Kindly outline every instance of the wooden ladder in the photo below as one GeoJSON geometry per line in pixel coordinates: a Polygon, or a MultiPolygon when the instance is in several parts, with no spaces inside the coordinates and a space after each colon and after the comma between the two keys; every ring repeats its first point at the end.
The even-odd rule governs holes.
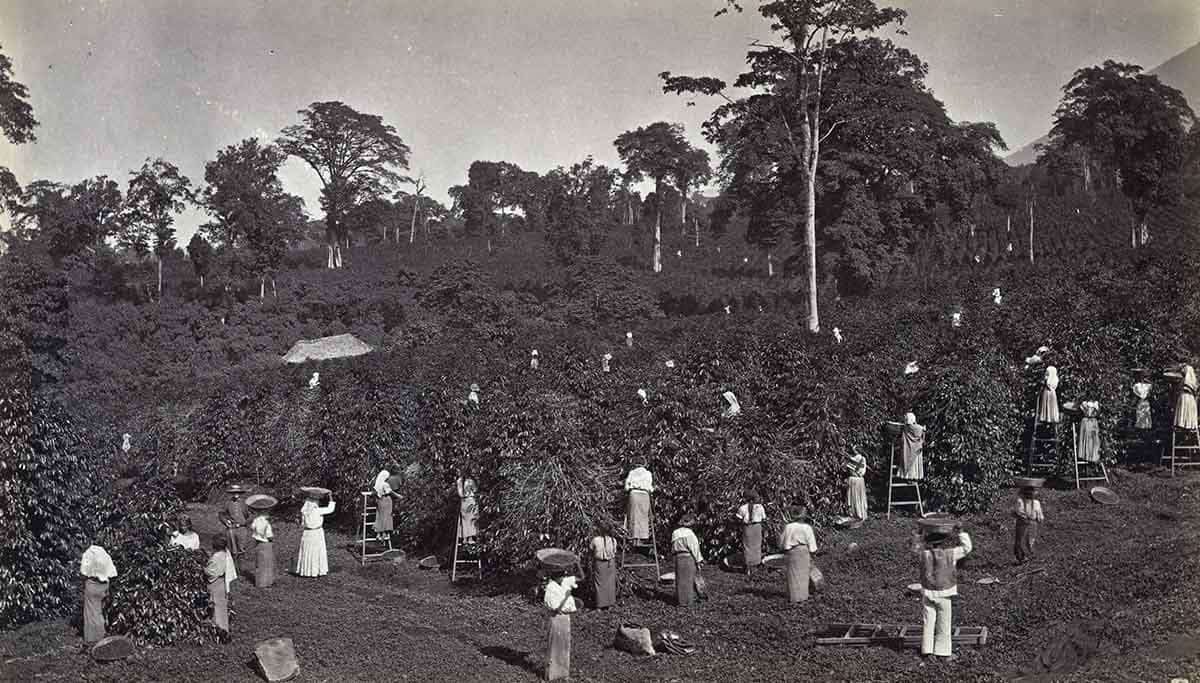
{"type": "Polygon", "coordinates": [[[650,544],[638,543],[636,539],[629,538],[627,530],[628,526],[628,516],[626,515],[621,528],[626,529],[626,533],[622,538],[621,546],[622,550],[620,567],[632,569],[654,567],[655,574],[654,578],[656,585],[661,581],[662,572],[659,562],[659,555],[656,534],[656,518],[654,511],[653,495],[648,493],[650,500],[649,522],[651,534],[650,544]],[[646,561],[637,561],[640,552],[633,552],[634,562],[628,561],[630,549],[641,549],[649,547],[651,557],[646,561]]]}
{"type": "Polygon", "coordinates": [[[1026,458],[1026,472],[1031,475],[1039,472],[1048,471],[1053,472],[1056,468],[1059,457],[1058,444],[1058,423],[1047,423],[1038,421],[1038,416],[1040,412],[1041,400],[1040,389],[1039,394],[1032,417],[1033,421],[1026,458]],[[1053,457],[1049,460],[1041,459],[1035,460],[1038,450],[1038,444],[1052,444],[1053,457]],[[1050,426],[1055,431],[1052,437],[1039,437],[1039,429],[1043,426],[1050,426]]]}
{"type": "MultiPolygon", "coordinates": [[[[919,647],[922,635],[922,625],[895,624],[841,623],[821,624],[816,633],[816,644],[824,646],[838,646],[861,647],[872,646],[919,647]]],[[[988,632],[987,627],[966,626],[955,626],[952,632],[952,644],[980,646],[987,644],[988,632]]]]}
{"type": "Polygon", "coordinates": [[[1102,481],[1106,484],[1110,483],[1105,466],[1102,459],[1096,462],[1084,461],[1080,459],[1079,453],[1078,442],[1079,434],[1081,430],[1077,422],[1072,422],[1072,448],[1075,472],[1075,484],[1078,491],[1081,487],[1081,482],[1092,481],[1102,481]],[[1080,467],[1099,467],[1100,476],[1080,477],[1080,467]]]}
{"type": "Polygon", "coordinates": [[[892,439],[890,450],[889,482],[888,487],[887,520],[891,518],[892,507],[916,507],[920,516],[924,515],[924,508],[919,485],[916,480],[902,479],[897,476],[900,470],[896,463],[896,443],[902,436],[898,435],[892,439]],[[898,488],[903,489],[910,488],[915,489],[916,501],[895,501],[893,491],[898,488]]]}
{"type": "Polygon", "coordinates": [[[455,583],[461,574],[469,578],[482,579],[482,554],[477,544],[467,544],[462,535],[462,514],[460,508],[455,517],[455,536],[454,549],[451,570],[451,582],[455,583]],[[474,571],[460,572],[459,566],[472,567],[474,571]],[[466,549],[473,553],[473,559],[465,559],[467,556],[466,549]],[[461,551],[464,559],[459,559],[461,551]]]}
{"type": "Polygon", "coordinates": [[[356,540],[360,547],[360,564],[364,566],[368,560],[385,557],[387,553],[397,551],[392,545],[391,533],[387,535],[386,547],[381,547],[376,551],[368,552],[368,543],[374,546],[379,545],[374,535],[374,527],[376,520],[378,508],[374,491],[362,491],[360,503],[361,507],[359,536],[356,540]]]}

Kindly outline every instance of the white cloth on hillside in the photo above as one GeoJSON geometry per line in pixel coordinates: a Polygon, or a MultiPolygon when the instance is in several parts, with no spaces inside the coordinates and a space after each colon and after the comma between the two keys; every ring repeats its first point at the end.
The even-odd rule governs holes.
{"type": "Polygon", "coordinates": [[[251,528],[253,539],[260,542],[270,542],[273,538],[273,531],[268,518],[264,515],[259,515],[254,518],[251,524],[251,528]]]}
{"type": "Polygon", "coordinates": [[[119,575],[117,571],[111,557],[103,547],[96,545],[87,547],[81,558],[80,573],[85,576],[101,581],[107,581],[119,575]]]}
{"type": "Polygon", "coordinates": [[[800,522],[789,522],[780,533],[779,542],[780,547],[786,552],[799,545],[806,545],[810,553],[817,552],[817,545],[813,529],[810,525],[800,522]]]}
{"type": "Polygon", "coordinates": [[[625,490],[640,489],[649,492],[654,492],[652,475],[650,471],[644,467],[640,466],[630,471],[625,482],[625,490]]]}
{"type": "Polygon", "coordinates": [[[743,524],[749,524],[763,522],[766,520],[766,514],[764,506],[758,503],[754,504],[752,512],[748,503],[739,507],[738,512],[738,516],[743,524]]]}
{"type": "Polygon", "coordinates": [[[672,553],[689,552],[698,564],[704,561],[698,540],[693,531],[687,527],[678,527],[671,534],[672,553]]]}

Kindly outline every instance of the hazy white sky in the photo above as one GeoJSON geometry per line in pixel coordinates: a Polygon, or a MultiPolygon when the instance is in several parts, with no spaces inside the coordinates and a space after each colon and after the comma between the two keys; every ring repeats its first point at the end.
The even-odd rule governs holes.
{"type": "MultiPolygon", "coordinates": [[[[770,36],[757,12],[713,18],[723,0],[407,0],[403,2],[313,2],[309,0],[0,0],[0,46],[14,61],[17,79],[28,85],[39,126],[36,144],[14,147],[0,140],[0,163],[10,166],[23,183],[41,177],[69,182],[102,173],[124,180],[147,157],[163,156],[201,183],[204,163],[220,148],[254,135],[269,139],[298,119],[295,111],[316,100],[339,99],[362,111],[383,115],[412,148],[412,171],[425,173],[433,196],[445,200],[448,186],[465,182],[467,166],[475,159],[506,160],[540,172],[593,155],[602,163],[618,164],[612,141],[622,131],[658,120],[682,121],[696,144],[711,101],[687,108],[682,98],[662,94],[657,74],[665,70],[732,78],[741,68],[749,41],[770,36]]],[[[895,37],[930,63],[929,84],[956,120],[993,120],[1013,150],[1046,132],[1062,86],[1076,68],[1113,58],[1153,67],[1200,41],[1200,3],[1195,0],[909,0],[892,4],[909,9],[908,36],[895,37]]],[[[316,177],[293,160],[283,174],[287,189],[304,197],[311,214],[319,215],[316,177]]],[[[181,242],[185,242],[203,216],[193,211],[180,219],[181,242]]]]}

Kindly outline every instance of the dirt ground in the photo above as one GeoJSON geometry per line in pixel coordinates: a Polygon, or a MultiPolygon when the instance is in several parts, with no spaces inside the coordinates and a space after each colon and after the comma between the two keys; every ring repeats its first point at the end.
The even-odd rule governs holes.
{"type": "MultiPolygon", "coordinates": [[[[959,647],[957,663],[923,665],[915,652],[878,647],[846,649],[814,646],[813,633],[821,622],[920,622],[919,601],[904,588],[918,577],[915,563],[906,550],[912,518],[873,519],[857,530],[818,529],[818,562],[829,587],[804,605],[789,607],[778,571],[749,582],[742,576],[708,569],[711,599],[691,610],[679,610],[661,596],[629,597],[608,613],[585,609],[573,618],[572,681],[983,681],[1021,678],[1028,681],[1166,681],[1176,676],[1200,681],[1200,607],[1198,603],[1200,478],[1114,471],[1112,488],[1121,495],[1121,504],[1103,507],[1075,489],[1044,492],[1046,518],[1034,562],[1020,569],[1012,565],[1011,493],[1002,497],[990,513],[966,518],[977,549],[960,570],[955,624],[988,627],[991,641],[981,648],[959,647]],[[661,655],[639,659],[610,647],[618,624],[628,621],[676,630],[699,648],[690,656],[661,655]],[[1036,674],[1038,662],[1056,661],[1075,670],[1036,674]],[[1013,583],[1019,573],[1039,566],[1047,570],[1013,583]],[[976,584],[984,576],[997,577],[1001,583],[976,584]]],[[[259,681],[252,664],[254,643],[274,636],[294,639],[304,681],[533,681],[541,674],[546,636],[545,615],[528,596],[485,586],[452,587],[445,572],[419,570],[413,557],[401,564],[381,560],[362,568],[346,546],[350,538],[330,532],[332,574],[317,580],[284,575],[272,588],[258,589],[247,579],[234,584],[233,643],[143,650],[123,662],[98,664],[83,653],[80,636],[61,621],[36,624],[0,635],[0,680],[168,681],[259,681]]],[[[294,520],[274,521],[281,566],[294,561],[299,535],[294,520]]],[[[192,514],[202,535],[218,531],[214,511],[198,505],[192,514]]]]}

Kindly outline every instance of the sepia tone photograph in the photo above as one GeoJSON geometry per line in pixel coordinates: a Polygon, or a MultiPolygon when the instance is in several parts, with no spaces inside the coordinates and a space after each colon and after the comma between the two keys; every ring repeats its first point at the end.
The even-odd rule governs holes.
{"type": "Polygon", "coordinates": [[[1200,124],[1200,3],[1183,0],[0,0],[0,681],[312,681],[731,683],[762,681],[1200,683],[1200,124]]]}

